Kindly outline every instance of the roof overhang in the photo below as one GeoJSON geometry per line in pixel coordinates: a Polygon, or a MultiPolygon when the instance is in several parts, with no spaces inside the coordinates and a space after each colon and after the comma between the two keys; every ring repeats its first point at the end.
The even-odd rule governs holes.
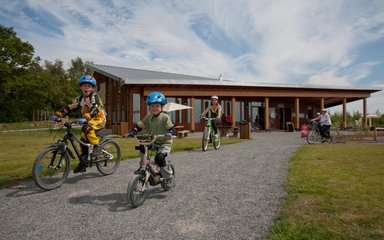
{"type": "Polygon", "coordinates": [[[122,85],[135,85],[148,86],[148,88],[145,87],[144,94],[148,91],[152,91],[156,87],[166,88],[167,94],[171,95],[188,96],[192,94],[190,89],[186,90],[177,86],[188,86],[192,89],[196,89],[195,92],[202,96],[212,93],[209,91],[201,91],[201,88],[208,87],[217,89],[219,95],[224,96],[232,96],[235,91],[239,97],[259,97],[263,96],[276,97],[295,97],[299,94],[301,98],[306,98],[305,101],[309,102],[314,101],[318,101],[318,98],[324,98],[326,106],[336,105],[340,104],[340,99],[346,98],[348,102],[354,101],[369,97],[373,93],[378,92],[383,90],[383,88],[375,87],[368,87],[337,86],[323,85],[297,84],[265,83],[227,80],[180,74],[119,67],[93,64],[88,64],[87,67],[111,79],[120,81],[122,85]]]}

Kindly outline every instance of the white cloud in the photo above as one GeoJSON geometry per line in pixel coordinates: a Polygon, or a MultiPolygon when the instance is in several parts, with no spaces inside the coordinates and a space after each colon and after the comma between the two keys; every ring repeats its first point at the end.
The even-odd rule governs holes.
{"type": "MultiPolygon", "coordinates": [[[[370,82],[370,77],[375,66],[383,64],[384,59],[361,60],[358,48],[374,41],[384,41],[384,4],[382,0],[335,1],[331,0],[314,1],[296,0],[289,1],[247,0],[232,1],[228,0],[162,1],[112,1],[107,5],[102,1],[87,0],[83,1],[68,0],[64,1],[30,0],[24,2],[23,9],[28,6],[38,13],[49,23],[51,14],[58,23],[56,27],[63,35],[55,33],[47,34],[51,28],[40,26],[35,16],[31,18],[18,6],[18,2],[7,0],[0,9],[18,16],[9,20],[15,28],[16,32],[35,47],[37,55],[52,61],[58,58],[68,63],[77,56],[101,64],[149,69],[214,77],[223,74],[224,78],[246,81],[290,83],[303,83],[345,85],[353,86],[358,85],[377,86],[378,83],[370,82]]],[[[383,113],[383,105],[377,105],[383,113]]]]}
{"type": "Polygon", "coordinates": [[[336,70],[327,70],[323,72],[322,72],[317,75],[314,75],[310,77],[308,82],[309,84],[322,85],[333,85],[344,86],[348,85],[347,78],[344,76],[340,77],[335,71],[336,70]]]}

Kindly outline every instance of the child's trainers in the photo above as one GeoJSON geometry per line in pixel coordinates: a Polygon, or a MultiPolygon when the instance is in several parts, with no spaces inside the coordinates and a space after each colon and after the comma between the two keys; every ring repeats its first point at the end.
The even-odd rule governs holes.
{"type": "Polygon", "coordinates": [[[73,171],[75,173],[80,173],[78,172],[85,173],[86,171],[86,169],[89,165],[89,163],[87,159],[87,156],[83,156],[82,155],[81,160],[79,164],[73,171]]]}
{"type": "Polygon", "coordinates": [[[85,168],[84,163],[80,162],[78,166],[75,168],[73,172],[76,173],[80,173],[78,172],[85,173],[86,171],[86,166],[85,168]]]}

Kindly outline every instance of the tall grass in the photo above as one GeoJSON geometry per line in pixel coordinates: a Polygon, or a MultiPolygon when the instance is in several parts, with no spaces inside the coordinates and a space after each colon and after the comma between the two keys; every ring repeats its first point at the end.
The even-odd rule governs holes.
{"type": "Polygon", "coordinates": [[[337,145],[303,146],[290,160],[288,183],[288,194],[285,205],[280,216],[270,232],[270,239],[376,239],[384,239],[384,146],[377,144],[335,144],[337,145]]]}

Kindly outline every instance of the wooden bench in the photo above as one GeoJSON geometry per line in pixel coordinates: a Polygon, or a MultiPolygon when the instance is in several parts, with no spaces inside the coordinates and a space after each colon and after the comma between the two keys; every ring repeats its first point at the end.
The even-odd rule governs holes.
{"type": "Polygon", "coordinates": [[[377,131],[384,131],[384,127],[375,127],[374,130],[374,141],[378,140],[377,139],[377,131]]]}
{"type": "Polygon", "coordinates": [[[188,135],[189,132],[190,134],[190,130],[182,130],[177,132],[177,137],[180,138],[187,137],[188,135]]]}

